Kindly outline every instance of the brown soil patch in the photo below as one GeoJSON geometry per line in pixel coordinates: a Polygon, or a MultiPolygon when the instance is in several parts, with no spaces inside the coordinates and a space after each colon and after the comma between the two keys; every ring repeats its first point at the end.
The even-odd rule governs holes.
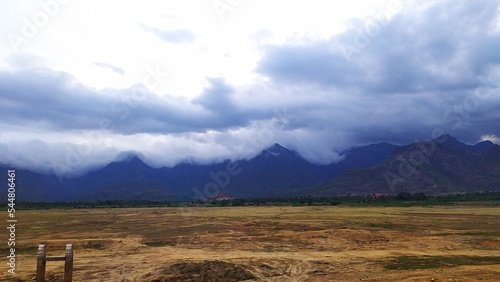
{"type": "Polygon", "coordinates": [[[246,270],[242,267],[235,264],[217,260],[212,261],[192,262],[183,262],[170,265],[170,266],[162,271],[160,277],[153,278],[150,282],[174,282],[178,281],[195,282],[231,282],[242,281],[256,278],[253,274],[246,270]]]}

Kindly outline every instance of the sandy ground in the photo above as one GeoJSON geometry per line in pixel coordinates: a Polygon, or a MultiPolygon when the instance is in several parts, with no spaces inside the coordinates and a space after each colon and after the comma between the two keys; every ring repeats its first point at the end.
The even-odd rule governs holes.
{"type": "MultiPolygon", "coordinates": [[[[500,281],[500,207],[421,207],[399,208],[297,207],[233,207],[229,208],[161,208],[21,211],[18,216],[16,260],[16,275],[8,275],[6,266],[0,275],[0,281],[33,281],[36,267],[36,250],[39,243],[47,244],[48,255],[64,255],[64,244],[71,243],[75,245],[74,281],[500,281]],[[414,260],[396,263],[399,259],[408,257],[414,260]]],[[[47,262],[47,281],[62,281],[64,262],[47,262]]]]}

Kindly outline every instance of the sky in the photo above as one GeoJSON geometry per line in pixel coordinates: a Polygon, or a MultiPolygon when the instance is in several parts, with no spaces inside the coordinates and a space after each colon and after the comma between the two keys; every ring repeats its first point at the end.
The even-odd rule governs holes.
{"type": "Polygon", "coordinates": [[[136,154],[153,167],[172,166],[180,162],[209,163],[250,158],[276,142],[293,150],[312,163],[324,164],[337,162],[343,158],[342,152],[352,147],[381,142],[407,144],[449,134],[469,144],[488,139],[500,145],[500,2],[496,0],[434,0],[408,1],[387,0],[311,1],[229,0],[173,1],[22,0],[0,2],[0,163],[68,177],[75,176],[131,154],[136,154]]]}

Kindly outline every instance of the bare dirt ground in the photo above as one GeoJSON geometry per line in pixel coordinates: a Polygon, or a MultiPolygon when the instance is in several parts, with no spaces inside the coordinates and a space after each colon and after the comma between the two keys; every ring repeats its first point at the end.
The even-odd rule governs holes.
{"type": "MultiPolygon", "coordinates": [[[[71,243],[75,245],[74,281],[336,281],[500,281],[500,207],[420,207],[398,208],[369,207],[361,208],[339,207],[238,207],[216,208],[147,208],[20,211],[17,215],[16,276],[8,274],[5,262],[0,276],[0,281],[32,281],[35,276],[37,245],[46,243],[49,255],[64,255],[64,244],[71,243]]],[[[47,281],[62,281],[64,262],[47,262],[47,281]]],[[[1,250],[7,255],[7,244],[1,250]]]]}

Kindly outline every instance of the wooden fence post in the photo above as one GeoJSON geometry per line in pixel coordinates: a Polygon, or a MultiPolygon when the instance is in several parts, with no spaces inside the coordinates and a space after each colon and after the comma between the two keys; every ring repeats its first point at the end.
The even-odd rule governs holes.
{"type": "Polygon", "coordinates": [[[64,281],[65,282],[72,282],[73,264],[73,245],[71,244],[67,244],[66,247],[65,262],[64,281]]]}
{"type": "Polygon", "coordinates": [[[38,250],[37,263],[36,278],[36,282],[45,282],[45,277],[46,259],[45,261],[46,251],[45,246],[44,244],[40,244],[38,250]]]}
{"type": "Polygon", "coordinates": [[[72,282],[73,266],[73,244],[66,244],[66,252],[64,256],[46,256],[46,248],[44,244],[40,244],[38,250],[37,262],[36,277],[36,282],[45,282],[46,264],[47,261],[65,261],[64,274],[64,282],[72,282]]]}

